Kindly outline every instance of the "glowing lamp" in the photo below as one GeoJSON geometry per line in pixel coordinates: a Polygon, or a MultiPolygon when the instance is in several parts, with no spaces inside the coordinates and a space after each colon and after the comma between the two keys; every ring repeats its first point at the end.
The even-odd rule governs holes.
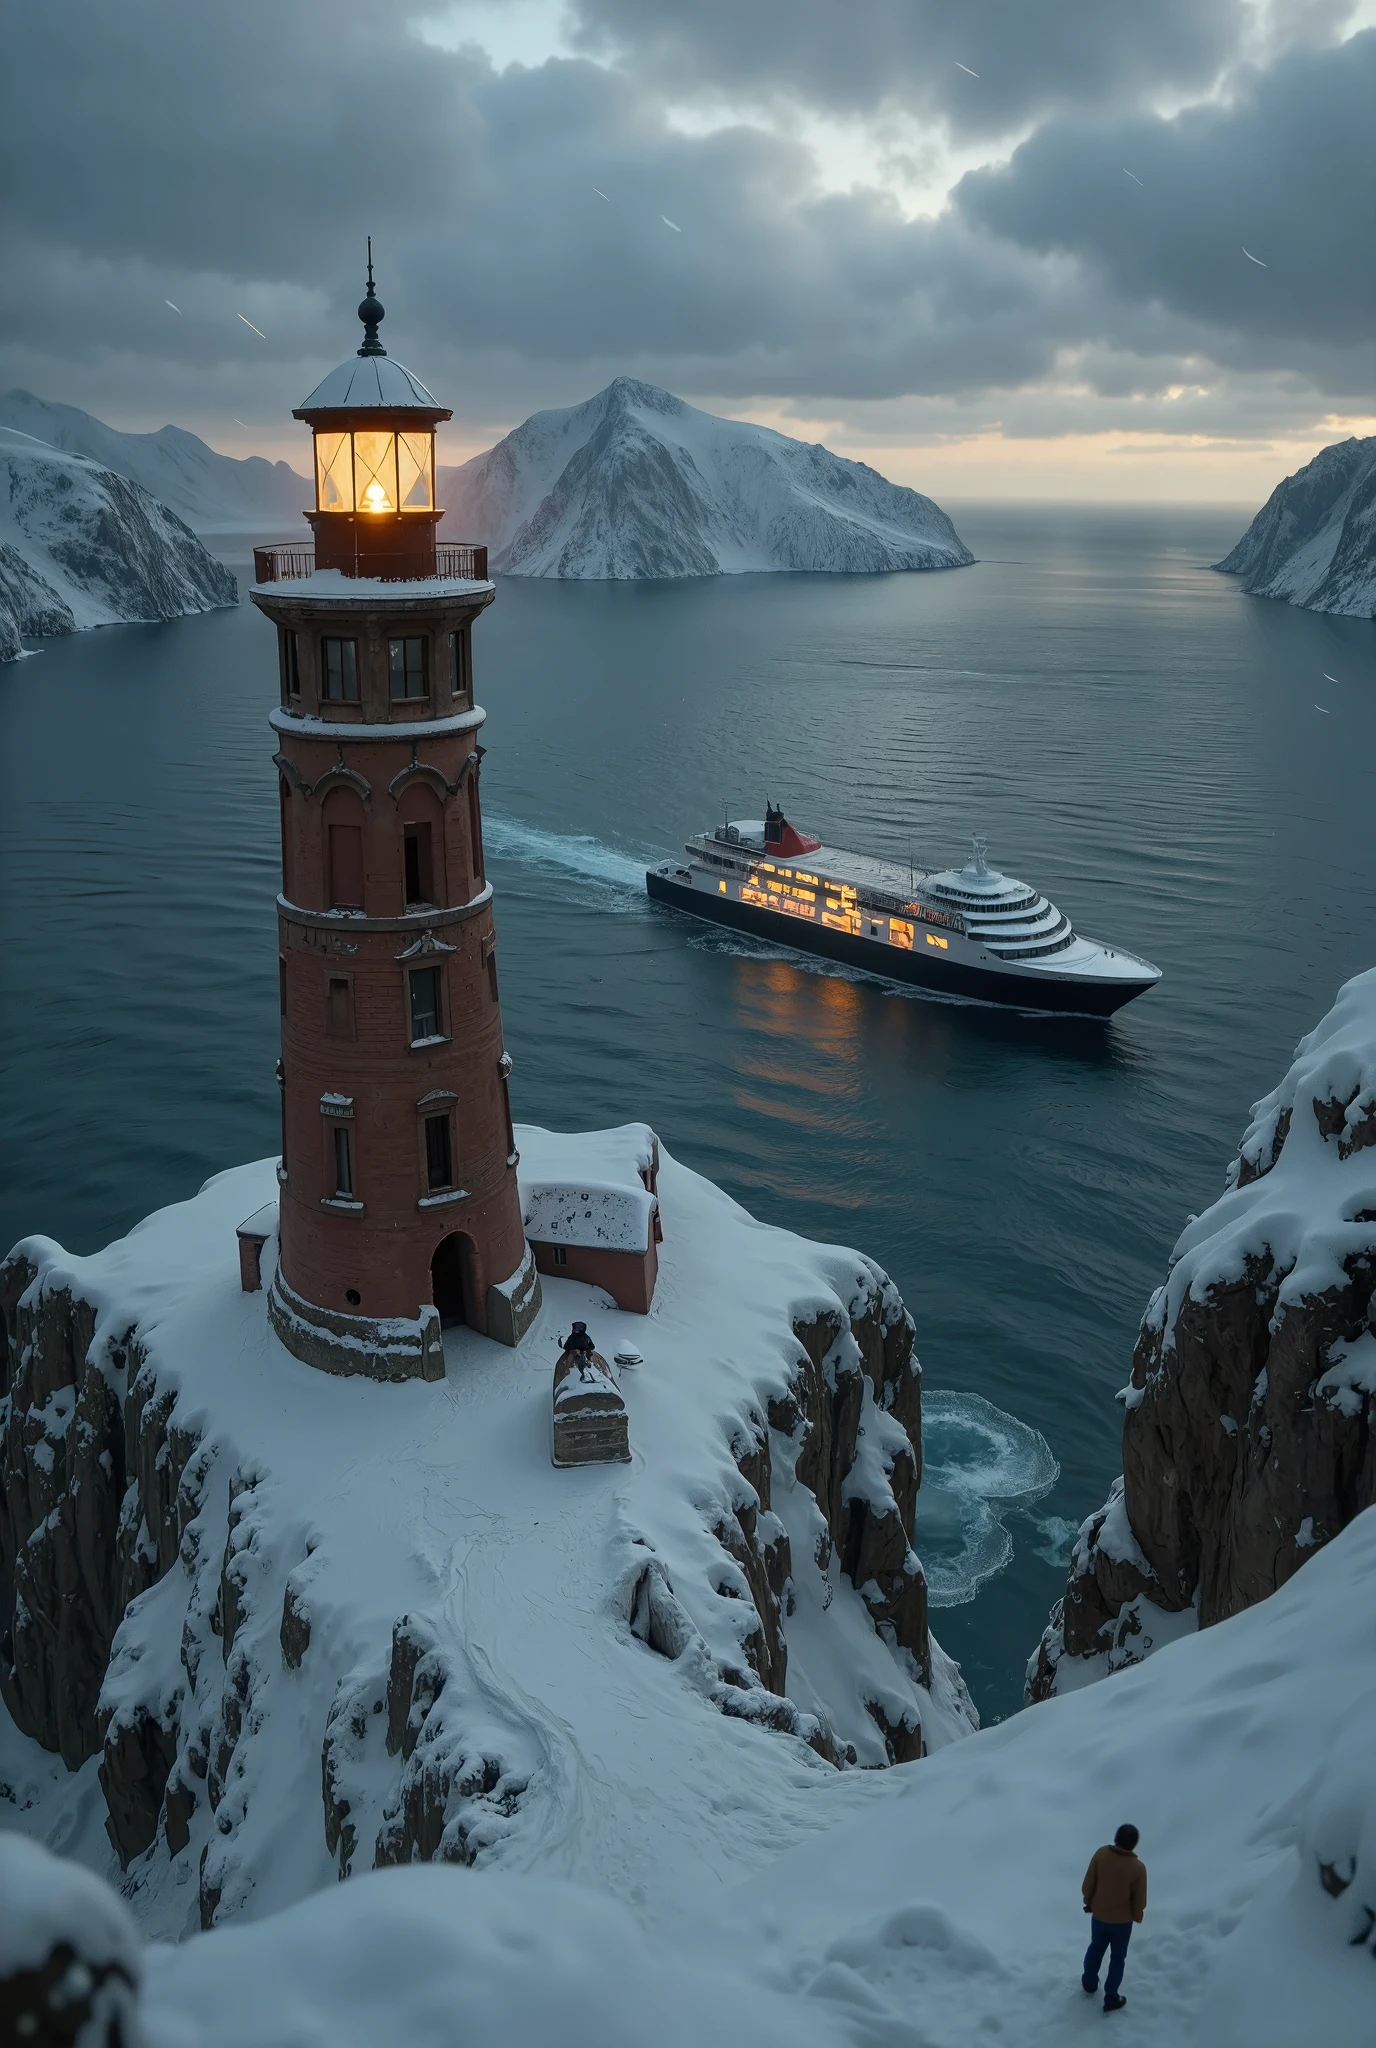
{"type": "Polygon", "coordinates": [[[435,575],[435,528],[442,514],[436,504],[435,427],[452,416],[408,370],[387,355],[377,333],[385,311],[376,296],[369,248],[367,291],[358,309],[365,339],[356,356],[331,373],[293,414],[310,425],[314,443],[315,506],[307,515],[316,535],[316,568],[341,570],[346,574],[399,580],[435,575]]]}

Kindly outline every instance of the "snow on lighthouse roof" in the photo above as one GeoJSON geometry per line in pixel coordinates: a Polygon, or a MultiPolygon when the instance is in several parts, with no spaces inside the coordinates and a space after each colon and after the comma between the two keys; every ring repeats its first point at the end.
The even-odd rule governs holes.
{"type": "Polygon", "coordinates": [[[296,417],[316,411],[343,409],[407,409],[449,417],[449,413],[408,369],[388,356],[353,357],[338,365],[293,412],[296,417]]]}

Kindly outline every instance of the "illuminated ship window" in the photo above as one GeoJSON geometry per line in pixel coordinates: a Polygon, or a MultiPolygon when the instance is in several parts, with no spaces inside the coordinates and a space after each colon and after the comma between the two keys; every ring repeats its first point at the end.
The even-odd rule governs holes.
{"type": "Polygon", "coordinates": [[[402,433],[397,436],[397,459],[399,502],[402,510],[429,510],[433,508],[433,494],[431,484],[431,455],[434,441],[428,433],[402,433]]]}
{"type": "Polygon", "coordinates": [[[354,510],[353,458],[351,436],[346,433],[318,433],[315,437],[317,473],[317,509],[329,512],[348,512],[354,510]]]}
{"type": "Polygon", "coordinates": [[[925,935],[927,945],[944,950],[949,950],[949,941],[944,937],[928,931],[925,935]]]}
{"type": "Polygon", "coordinates": [[[911,924],[899,919],[891,919],[890,924],[890,941],[896,947],[906,950],[911,950],[913,943],[913,928],[911,924]]]}
{"type": "Polygon", "coordinates": [[[725,880],[719,880],[718,885],[718,891],[723,894],[727,894],[727,884],[725,880]]]}
{"type": "Polygon", "coordinates": [[[805,873],[800,870],[794,871],[796,880],[813,884],[815,886],[820,886],[819,878],[817,876],[805,873]]]}
{"type": "Polygon", "coordinates": [[[354,433],[354,493],[357,510],[370,513],[390,513],[398,508],[396,437],[389,433],[372,431],[354,433]]]}

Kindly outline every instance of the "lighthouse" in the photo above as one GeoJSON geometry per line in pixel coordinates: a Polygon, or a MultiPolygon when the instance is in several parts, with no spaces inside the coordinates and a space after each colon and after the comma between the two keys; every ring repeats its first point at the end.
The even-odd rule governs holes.
{"type": "Polygon", "coordinates": [[[281,702],[271,714],[281,813],[282,877],[278,908],[282,1123],[278,1262],[267,1293],[270,1319],[287,1349],[314,1367],[387,1379],[443,1377],[442,1328],[460,1323],[507,1346],[517,1344],[539,1308],[539,1279],[523,1230],[501,1013],[491,886],[485,874],[479,789],[484,711],[473,701],[472,628],[494,596],[483,547],[437,541],[435,430],[452,413],[383,348],[370,251],[361,346],[293,412],[313,433],[313,544],[256,548],[252,601],[276,628],[281,702]]]}

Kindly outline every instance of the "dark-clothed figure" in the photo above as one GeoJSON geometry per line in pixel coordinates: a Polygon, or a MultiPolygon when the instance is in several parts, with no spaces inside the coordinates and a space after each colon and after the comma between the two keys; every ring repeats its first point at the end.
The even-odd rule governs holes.
{"type": "Polygon", "coordinates": [[[563,1343],[564,1353],[576,1352],[585,1356],[593,1354],[595,1347],[594,1341],[588,1331],[585,1323],[581,1320],[573,1322],[569,1336],[563,1343]]]}
{"type": "Polygon", "coordinates": [[[1110,1959],[1105,1982],[1104,2011],[1116,2011],[1127,2003],[1120,1990],[1132,1925],[1142,1923],[1146,1907],[1147,1877],[1145,1866],[1135,1853],[1140,1831],[1128,1823],[1117,1829],[1113,1844],[1098,1848],[1091,1860],[1082,1885],[1085,1912],[1091,1915],[1091,1940],[1084,1959],[1081,1984],[1087,1996],[1097,1991],[1099,1966],[1107,1949],[1110,1959]]]}

